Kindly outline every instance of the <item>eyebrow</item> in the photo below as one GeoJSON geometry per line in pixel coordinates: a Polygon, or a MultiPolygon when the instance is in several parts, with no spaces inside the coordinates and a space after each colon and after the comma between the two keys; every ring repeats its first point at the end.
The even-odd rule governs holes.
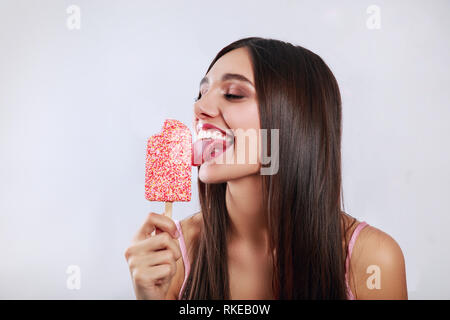
{"type": "MultiPolygon", "coordinates": [[[[229,80],[236,80],[246,82],[253,86],[254,87],[253,83],[248,79],[244,76],[240,74],[229,73],[225,73],[222,77],[221,80],[223,82],[229,80]]],[[[205,83],[209,83],[209,80],[206,76],[202,78],[199,85],[200,87],[205,83]]]]}

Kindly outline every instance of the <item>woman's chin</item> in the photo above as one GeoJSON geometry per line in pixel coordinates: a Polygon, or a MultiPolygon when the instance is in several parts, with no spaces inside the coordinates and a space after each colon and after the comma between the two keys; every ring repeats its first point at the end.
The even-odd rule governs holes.
{"type": "Polygon", "coordinates": [[[242,178],[247,176],[252,175],[259,173],[260,164],[230,164],[216,163],[210,160],[210,161],[203,163],[200,167],[198,175],[199,179],[204,183],[210,184],[214,184],[223,183],[228,181],[242,178]]]}
{"type": "Polygon", "coordinates": [[[211,160],[201,164],[198,175],[199,179],[204,183],[211,184],[215,184],[222,183],[228,181],[230,173],[230,169],[221,168],[226,165],[215,163],[211,160]]]}

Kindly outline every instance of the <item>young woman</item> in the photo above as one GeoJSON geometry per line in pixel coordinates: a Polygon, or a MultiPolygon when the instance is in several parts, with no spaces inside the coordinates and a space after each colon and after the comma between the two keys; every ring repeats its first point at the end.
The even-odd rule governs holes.
{"type": "MultiPolygon", "coordinates": [[[[222,49],[212,62],[200,86],[200,91],[194,106],[194,128],[199,135],[202,130],[217,133],[237,130],[268,129],[268,141],[278,147],[271,160],[277,162],[277,170],[270,174],[261,175],[261,169],[270,165],[262,164],[260,155],[255,163],[222,162],[217,164],[214,154],[198,167],[198,182],[201,211],[179,222],[155,213],[150,214],[125,253],[137,299],[407,299],[407,291],[404,258],[400,247],[389,235],[374,227],[353,218],[341,210],[341,100],[338,85],[331,71],[319,56],[304,48],[276,40],[251,37],[239,40],[222,49]],[[279,141],[271,141],[270,129],[279,129],[279,141]],[[149,237],[156,228],[157,235],[149,237]]],[[[236,140],[225,149],[226,158],[236,160],[236,140]]]]}

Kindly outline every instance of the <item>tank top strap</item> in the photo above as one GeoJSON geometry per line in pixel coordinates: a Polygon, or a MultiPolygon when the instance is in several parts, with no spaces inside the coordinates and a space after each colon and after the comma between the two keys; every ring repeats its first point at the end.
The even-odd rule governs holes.
{"type": "Polygon", "coordinates": [[[179,237],[178,239],[182,256],[182,260],[183,260],[185,274],[183,284],[180,290],[179,294],[178,299],[180,299],[186,283],[186,281],[190,271],[190,263],[184,238],[181,226],[180,221],[176,220],[174,220],[176,226],[179,233],[179,237]]]}
{"type": "Polygon", "coordinates": [[[349,284],[348,275],[350,264],[351,255],[356,241],[358,236],[363,228],[369,225],[368,224],[367,222],[363,221],[363,222],[359,223],[355,230],[354,230],[348,245],[348,251],[345,263],[345,278],[347,290],[347,295],[349,300],[354,300],[355,298],[352,292],[351,291],[349,284]]]}

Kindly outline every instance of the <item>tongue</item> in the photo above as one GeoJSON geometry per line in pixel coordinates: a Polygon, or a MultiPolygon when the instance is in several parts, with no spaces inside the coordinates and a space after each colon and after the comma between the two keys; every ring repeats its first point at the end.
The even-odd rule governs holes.
{"type": "Polygon", "coordinates": [[[193,145],[192,152],[192,157],[191,161],[193,166],[199,166],[204,162],[203,155],[203,151],[207,146],[213,142],[213,139],[201,139],[196,141],[193,145]]]}
{"type": "Polygon", "coordinates": [[[192,154],[192,156],[191,161],[193,166],[199,166],[205,162],[212,158],[211,154],[214,149],[211,145],[218,143],[222,146],[223,144],[222,151],[224,147],[225,149],[225,142],[221,140],[213,139],[201,139],[193,143],[192,154]],[[212,147],[210,148],[207,147],[212,147]]]}

